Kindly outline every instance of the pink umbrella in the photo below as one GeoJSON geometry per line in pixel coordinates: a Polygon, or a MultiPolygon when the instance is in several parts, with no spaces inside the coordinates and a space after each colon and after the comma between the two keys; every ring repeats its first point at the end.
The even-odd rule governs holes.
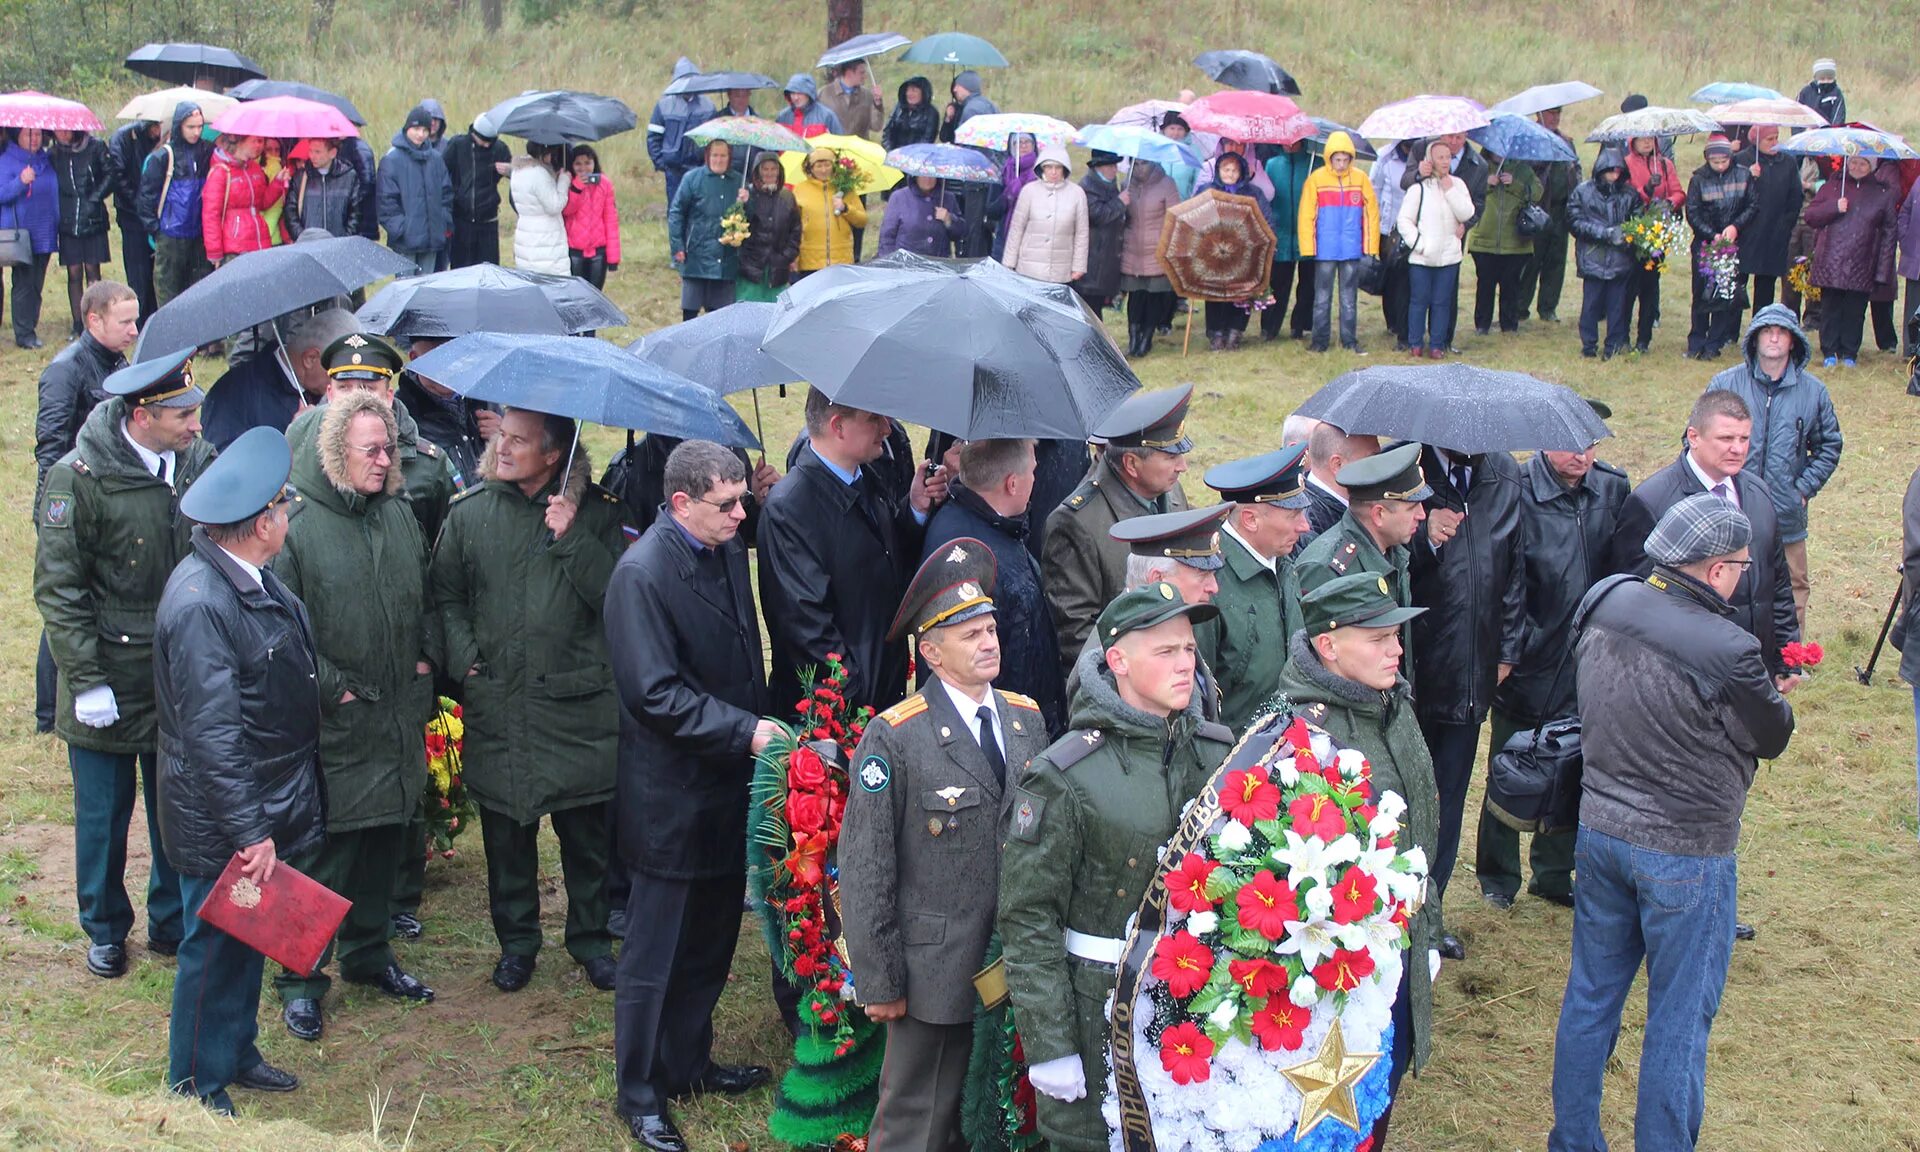
{"type": "Polygon", "coordinates": [[[289,138],[332,138],[357,137],[360,131],[340,110],[329,105],[299,98],[283,96],[239,103],[217,115],[211,126],[223,135],[289,138]]]}
{"type": "Polygon", "coordinates": [[[1244,142],[1290,145],[1315,134],[1316,126],[1290,98],[1257,91],[1229,90],[1214,93],[1193,102],[1182,115],[1192,129],[1244,142]]]}
{"type": "Polygon", "coordinates": [[[102,128],[102,122],[83,104],[58,98],[35,91],[28,90],[0,95],[0,126],[72,131],[96,131],[102,128]]]}
{"type": "Polygon", "coordinates": [[[1114,125],[1143,125],[1157,130],[1168,114],[1184,112],[1188,105],[1182,102],[1155,98],[1142,101],[1125,107],[1112,114],[1107,123],[1114,125]]]}
{"type": "Polygon", "coordinates": [[[1490,118],[1483,105],[1469,98],[1433,95],[1420,95],[1377,108],[1358,127],[1358,132],[1368,139],[1409,140],[1465,132],[1490,125],[1490,118]]]}

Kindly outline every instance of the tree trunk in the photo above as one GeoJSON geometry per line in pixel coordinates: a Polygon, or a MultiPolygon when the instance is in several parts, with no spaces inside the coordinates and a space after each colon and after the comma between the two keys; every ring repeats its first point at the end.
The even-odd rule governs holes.
{"type": "Polygon", "coordinates": [[[483,27],[489,34],[500,32],[503,20],[503,0],[482,0],[483,27]]]}
{"type": "Polygon", "coordinates": [[[863,0],[827,0],[827,47],[831,48],[861,33],[863,29],[863,0]]]}

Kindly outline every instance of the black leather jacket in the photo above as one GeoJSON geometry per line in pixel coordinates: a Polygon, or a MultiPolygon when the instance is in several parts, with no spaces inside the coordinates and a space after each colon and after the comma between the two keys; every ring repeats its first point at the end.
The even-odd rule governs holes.
{"type": "Polygon", "coordinates": [[[258,584],[198,527],[193,532],[193,550],[173,572],[156,615],[154,653],[160,760],[158,787],[160,831],[167,858],[183,875],[216,877],[237,850],[271,837],[279,857],[293,858],[319,845],[325,837],[325,799],[317,759],[321,699],[312,633],[305,606],[267,569],[258,584]]]}
{"type": "Polygon", "coordinates": [[[37,465],[36,507],[40,485],[44,484],[46,471],[75,446],[79,432],[94,408],[109,398],[102,385],[106,377],[127,363],[123,355],[110,353],[89,334],[84,333],[56,355],[40,375],[35,454],[37,465]]]}
{"type": "Polygon", "coordinates": [[[1436,493],[1427,506],[1469,510],[1457,536],[1435,551],[1423,526],[1409,547],[1412,602],[1429,610],[1412,622],[1415,708],[1424,719],[1475,725],[1485,719],[1492,704],[1499,665],[1518,662],[1524,617],[1520,519],[1521,479],[1518,464],[1505,452],[1465,458],[1472,472],[1467,494],[1456,492],[1435,451],[1430,446],[1422,452],[1424,474],[1436,493]]]}

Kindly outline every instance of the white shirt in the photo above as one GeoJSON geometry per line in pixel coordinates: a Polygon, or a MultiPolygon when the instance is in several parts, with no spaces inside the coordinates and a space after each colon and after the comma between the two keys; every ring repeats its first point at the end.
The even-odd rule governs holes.
{"type": "Polygon", "coordinates": [[[245,560],[221,546],[221,551],[244,571],[252,580],[255,587],[264,590],[260,567],[245,560]]]}
{"type": "Polygon", "coordinates": [[[990,687],[984,701],[975,701],[937,675],[933,676],[946,692],[968,731],[978,745],[979,739],[979,725],[978,710],[983,706],[989,709],[993,716],[993,736],[1004,760],[1005,754],[1005,744],[1004,729],[997,705],[997,699],[990,687]]]}
{"type": "Polygon", "coordinates": [[[1271,572],[1277,572],[1276,560],[1262,555],[1260,551],[1252,546],[1238,533],[1229,521],[1222,525],[1223,532],[1240,545],[1253,558],[1271,572]]]}
{"type": "Polygon", "coordinates": [[[1349,498],[1338,491],[1315,475],[1309,472],[1307,476],[1307,482],[1338,500],[1343,507],[1349,505],[1349,498]]]}
{"type": "MultiPolygon", "coordinates": [[[[1704,471],[1688,451],[1684,456],[1688,466],[1709,494],[1713,492],[1716,484],[1704,471]]],[[[1741,504],[1737,484],[1734,477],[1730,476],[1718,483],[1724,485],[1725,496],[1736,508],[1740,508],[1741,504]]]]}
{"type": "Polygon", "coordinates": [[[162,477],[161,467],[164,461],[166,471],[164,475],[170,486],[175,482],[176,456],[175,451],[169,450],[162,453],[156,453],[139,443],[129,432],[123,419],[120,428],[123,438],[136,452],[149,472],[156,477],[162,477]]]}

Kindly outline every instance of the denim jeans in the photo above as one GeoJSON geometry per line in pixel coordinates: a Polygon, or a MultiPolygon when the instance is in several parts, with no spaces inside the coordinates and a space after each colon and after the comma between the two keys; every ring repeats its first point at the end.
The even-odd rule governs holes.
{"type": "Polygon", "coordinates": [[[1730,965],[1736,906],[1736,862],[1733,856],[1683,856],[1645,849],[1581,825],[1578,832],[1572,961],[1556,1036],[1552,1088],[1555,1122],[1548,1140],[1548,1152],[1606,1152],[1599,1117],[1604,1072],[1618,1039],[1622,1008],[1644,957],[1648,972],[1648,1007],[1643,1039],[1635,1123],[1635,1147],[1642,1152],[1685,1152],[1696,1147],[1703,1114],[1707,1040],[1730,965]]]}
{"type": "Polygon", "coordinates": [[[1600,351],[1600,322],[1604,319],[1606,323],[1605,354],[1612,355],[1624,349],[1628,342],[1628,316],[1629,277],[1623,276],[1609,279],[1582,278],[1583,300],[1578,326],[1583,351],[1600,351]]]}
{"type": "Polygon", "coordinates": [[[1410,292],[1407,325],[1407,341],[1413,347],[1450,348],[1457,307],[1459,264],[1433,267],[1409,263],[1410,292]]]}
{"type": "Polygon", "coordinates": [[[407,275],[425,276],[435,272],[443,250],[413,251],[396,249],[395,254],[414,263],[415,271],[407,275]]]}
{"type": "Polygon", "coordinates": [[[1920,780],[1920,685],[1916,685],[1914,689],[1916,732],[1917,745],[1916,750],[1917,780],[1920,780]]]}
{"type": "Polygon", "coordinates": [[[1339,282],[1340,312],[1340,342],[1344,348],[1357,346],[1357,282],[1360,260],[1315,261],[1312,345],[1324,349],[1328,344],[1331,308],[1336,276],[1339,282]]]}

